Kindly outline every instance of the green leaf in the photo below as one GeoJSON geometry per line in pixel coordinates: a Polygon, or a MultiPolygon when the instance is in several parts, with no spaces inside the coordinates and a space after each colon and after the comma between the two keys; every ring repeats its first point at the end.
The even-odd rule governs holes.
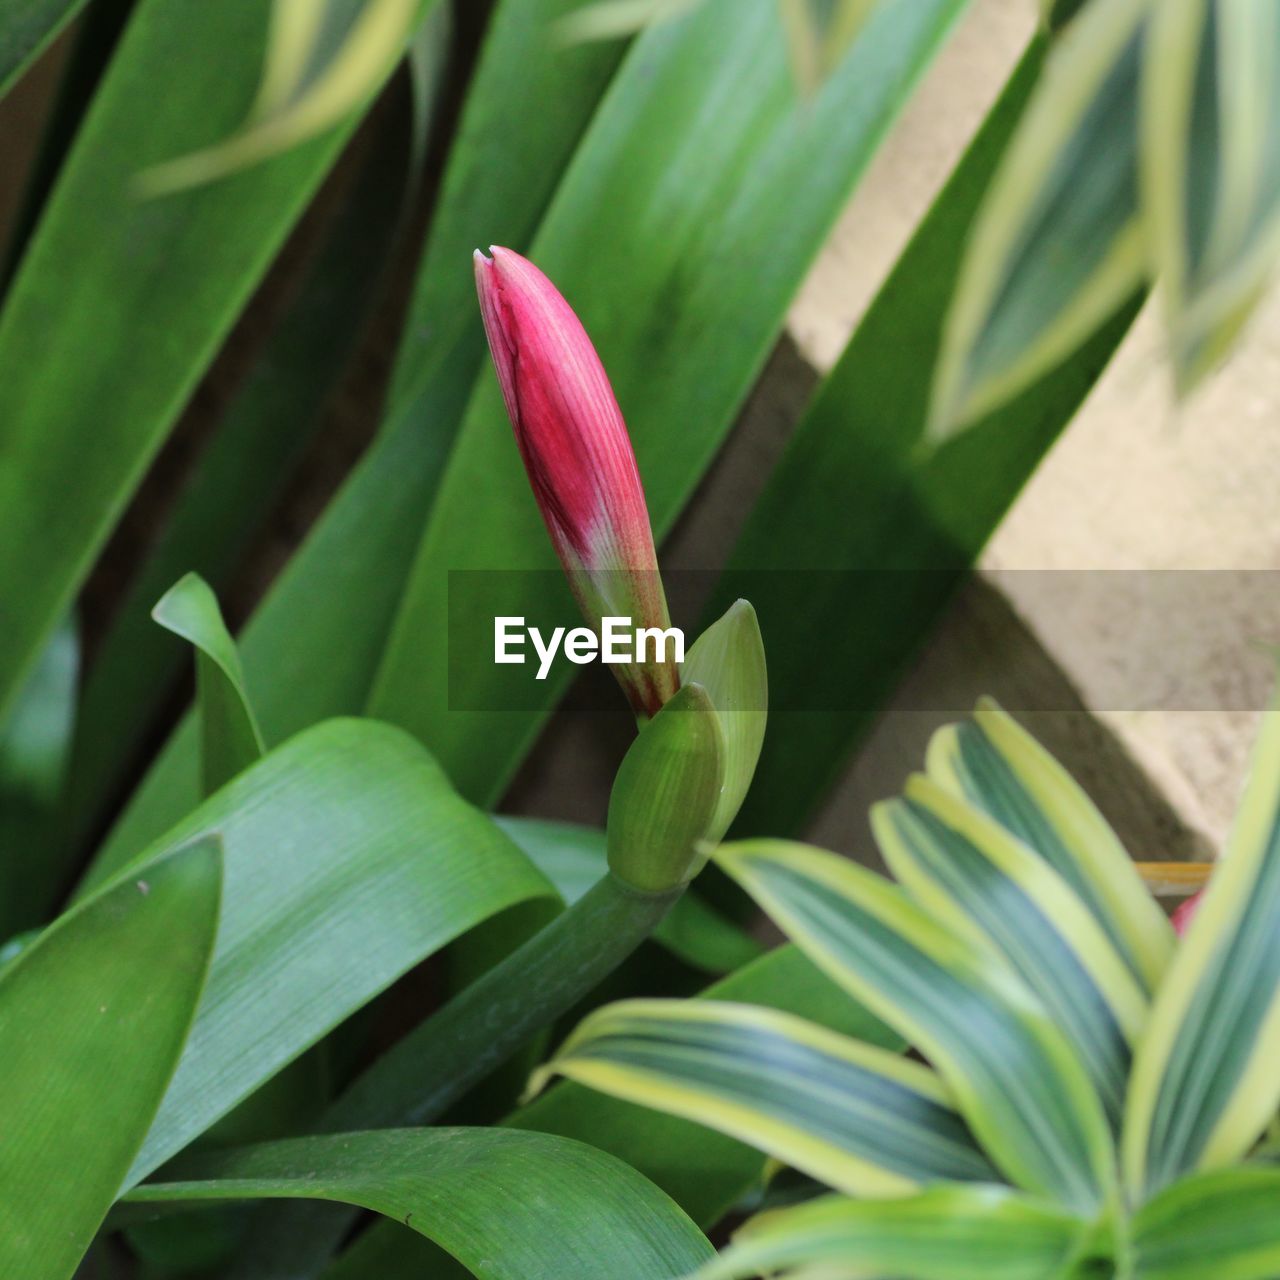
{"type": "Polygon", "coordinates": [[[1153,7],[1144,71],[1142,178],[1180,393],[1192,389],[1226,353],[1263,292],[1280,252],[1280,11],[1266,0],[1227,3],[1198,2],[1153,7]]]}
{"type": "Polygon", "coordinates": [[[221,872],[217,840],[201,839],[146,867],[145,879],[124,881],[58,920],[0,976],[0,1154],[0,1273],[25,1280],[62,1280],[71,1276],[118,1191],[152,1121],[181,1052],[205,978],[218,919],[221,872]]]}
{"type": "Polygon", "coordinates": [[[1136,1280],[1269,1280],[1280,1272],[1280,1216],[1275,1212],[1280,1199],[1280,1166],[1247,1166],[1188,1177],[1170,1186],[1138,1211],[1133,1226],[1136,1280]]]}
{"type": "Polygon", "coordinates": [[[260,758],[266,748],[253,712],[235,642],[226,627],[213,589],[198,575],[191,572],[178,581],[155,605],[152,616],[161,626],[190,642],[196,648],[197,692],[202,734],[201,756],[203,789],[208,796],[260,758]]]}
{"type": "Polygon", "coordinates": [[[140,174],[140,190],[148,197],[169,194],[229,176],[324,134],[367,106],[405,51],[414,28],[437,0],[274,0],[263,77],[249,119],[233,135],[208,147],[164,161],[140,174]]]}
{"type": "MultiPolygon", "coordinates": [[[[426,752],[400,732],[368,721],[331,721],[304,732],[237,777],[160,841],[160,850],[215,830],[224,842],[226,883],[222,922],[208,983],[186,1051],[159,1114],[129,1177],[133,1183],[173,1155],[270,1077],[422,959],[496,912],[551,892],[545,880],[487,818],[458,799],[426,752]]],[[[131,865],[131,873],[146,865],[155,852],[143,852],[131,865]]]]}
{"type": "MultiPolygon", "coordinates": [[[[574,824],[527,818],[498,816],[495,821],[555,887],[567,905],[577,901],[607,870],[605,832],[574,824]]],[[[718,912],[690,889],[676,902],[654,932],[654,938],[685,963],[713,974],[728,973],[760,957],[763,946],[718,912]]]]}
{"type": "Polygon", "coordinates": [[[886,879],[833,854],[784,841],[756,841],[721,846],[715,859],[819,967],[921,1051],[946,1082],[956,1106],[994,1162],[1016,1185],[1052,1196],[1073,1208],[1092,1210],[1108,1197],[1114,1182],[1112,1143],[1101,1104],[1072,1046],[999,957],[940,927],[937,921],[886,879]]]}
{"type": "Polygon", "coordinates": [[[984,124],[870,307],[844,353],[795,431],[738,539],[713,604],[723,610],[737,595],[751,595],[762,622],[774,708],[756,776],[737,823],[743,833],[798,833],[825,792],[841,776],[852,750],[874,724],[882,706],[939,620],[974,558],[1030,474],[1097,379],[1133,315],[1132,305],[1036,386],[943,449],[922,451],[929,389],[919,372],[937,357],[941,325],[976,211],[1037,82],[1046,42],[1033,41],[984,124]],[[816,634],[842,636],[840,663],[813,660],[816,634]]]}
{"type": "Polygon", "coordinates": [[[1111,827],[1081,787],[1035,739],[990,700],[981,701],[972,722],[942,728],[931,739],[927,759],[928,775],[939,784],[982,810],[1039,855],[1058,873],[1091,909],[1113,944],[1149,994],[1157,988],[1174,952],[1174,932],[1111,827]]]}
{"type": "MultiPolygon", "coordinates": [[[[216,591],[224,590],[308,447],[378,299],[415,185],[414,136],[421,131],[432,104],[420,100],[413,109],[393,112],[356,145],[363,148],[339,208],[318,233],[321,240],[296,291],[258,353],[253,366],[220,415],[217,434],[200,455],[176,499],[173,515],[155,538],[98,646],[83,692],[66,805],[75,821],[71,846],[78,849],[102,820],[104,804],[122,788],[125,774],[155,726],[155,714],[169,694],[184,655],[152,623],[149,610],[165,589],[187,570],[198,571],[216,591]]],[[[427,22],[422,37],[443,41],[438,22],[427,22]]],[[[274,686],[284,674],[277,668],[269,682],[274,686]]]]}
{"type": "Polygon", "coordinates": [[[290,1140],[203,1159],[190,1165],[183,1179],[136,1187],[127,1198],[136,1203],[198,1202],[252,1198],[315,1198],[360,1205],[399,1221],[439,1244],[482,1280],[598,1280],[603,1275],[649,1280],[672,1280],[714,1253],[702,1234],[669,1199],[626,1165],[583,1144],[544,1135],[499,1130],[442,1128],[347,1134],[290,1140]]]}
{"type": "Polygon", "coordinates": [[[6,603],[6,623],[0,630],[0,718],[6,711],[145,468],[294,221],[339,152],[349,125],[226,183],[158,201],[139,201],[133,180],[141,168],[229,130],[245,107],[265,17],[265,0],[226,5],[194,0],[141,0],[84,122],[0,315],[0,384],[18,411],[7,416],[0,439],[6,461],[0,480],[0,594],[6,603]]]}
{"type": "Polygon", "coordinates": [[[586,3],[582,0],[575,0],[576,7],[558,25],[558,36],[567,42],[603,41],[631,35],[650,25],[680,17],[702,0],[596,0],[586,3]]]}
{"type": "MultiPolygon", "coordinates": [[[[405,327],[392,388],[393,406],[382,431],[277,582],[241,637],[242,653],[266,736],[276,742],[321,718],[362,710],[459,417],[484,356],[485,342],[475,301],[471,252],[478,241],[499,240],[518,248],[527,243],[621,53],[609,45],[565,49],[550,39],[549,24],[574,0],[502,0],[492,17],[450,159],[405,327]],[[532,99],[543,104],[537,113],[525,109],[532,99]]],[[[137,792],[98,859],[109,868],[185,814],[198,800],[197,740],[189,718],[137,792]]]]}
{"type": "Polygon", "coordinates": [[[1123,1138],[1124,1173],[1134,1195],[1159,1189],[1186,1172],[1232,1163],[1254,1144],[1280,1105],[1280,1076],[1274,1068],[1280,1053],[1280,709],[1266,711],[1247,786],[1226,850],[1156,998],[1149,1023],[1136,1051],[1123,1138]]]}
{"type": "Polygon", "coordinates": [[[11,0],[0,13],[0,95],[5,93],[30,64],[41,54],[83,6],[85,0],[11,0]]]}
{"type": "Polygon", "coordinates": [[[0,862],[0,939],[42,921],[62,887],[62,867],[42,844],[41,837],[55,819],[57,801],[69,755],[76,712],[75,703],[79,666],[79,643],[74,621],[66,620],[49,641],[0,734],[0,846],[7,854],[0,862]]]}
{"type": "Polygon", "coordinates": [[[607,825],[608,866],[627,884],[648,892],[664,892],[690,879],[706,860],[700,849],[716,818],[725,777],[725,741],[715,708],[702,686],[687,682],[640,730],[617,771],[610,796],[607,825]]]}
{"type": "Polygon", "coordinates": [[[761,751],[767,722],[768,694],[767,667],[758,620],[750,602],[739,600],[697,638],[687,654],[682,670],[682,682],[699,684],[706,690],[714,707],[724,736],[724,779],[719,804],[707,838],[712,844],[722,838],[736,816],[749,789],[761,751]]]}
{"type": "Polygon", "coordinates": [[[707,1001],[634,1000],[611,1004],[587,1016],[534,1081],[559,1074],[619,1098],[692,1120],[743,1140],[828,1185],[857,1196],[899,1195],[932,1181],[999,1181],[996,1173],[949,1102],[947,1092],[933,1072],[890,1051],[843,1037],[795,1017],[742,1004],[707,1001]]]}
{"type": "Polygon", "coordinates": [[[878,804],[872,813],[873,832],[887,864],[898,882],[949,930],[993,951],[1025,982],[1072,1045],[1088,1071],[1114,1129],[1118,1131],[1133,1044],[1147,1020],[1147,996],[1108,939],[1099,922],[1063,878],[1048,863],[997,824],[919,774],[908,781],[903,799],[878,804]]]}
{"type": "Polygon", "coordinates": [[[736,1235],[729,1250],[697,1273],[695,1280],[730,1280],[762,1274],[803,1277],[894,1274],[917,1280],[1025,1280],[1063,1275],[1089,1225],[1037,1202],[996,1187],[946,1187],[891,1201],[855,1201],[831,1196],[796,1208],[760,1215],[736,1235]]]}
{"type": "Polygon", "coordinates": [[[1147,268],[1147,252],[1140,215],[1138,182],[1139,96],[1143,25],[1152,0],[1114,0],[1086,6],[1057,40],[1038,89],[988,193],[966,249],[937,367],[929,427],[931,440],[939,441],[1002,405],[1061,362],[1141,285],[1147,268]]]}
{"type": "MultiPolygon", "coordinates": [[[[699,1223],[709,1228],[762,1178],[765,1160],[757,1150],[694,1122],[614,1099],[571,1082],[556,1086],[507,1120],[518,1128],[558,1133],[590,1142],[627,1162],[669,1193],[699,1223]]],[[[825,977],[796,948],[784,945],[705,990],[700,999],[747,1002],[797,1015],[864,1042],[901,1051],[903,1041],[825,977]]]]}
{"type": "MultiPolygon", "coordinates": [[[[722,440],[771,347],[793,294],[854,184],[963,4],[963,0],[929,0],[880,6],[820,95],[804,100],[792,83],[774,0],[712,0],[677,21],[650,28],[635,41],[566,176],[530,250],[533,258],[565,294],[596,342],[630,427],[655,532],[659,537],[670,528],[722,440]]],[[[458,688],[450,689],[446,602],[450,571],[504,569],[503,613],[530,616],[547,607],[544,574],[556,564],[508,429],[496,381],[486,375],[475,391],[440,489],[370,702],[371,714],[393,719],[430,744],[465,796],[488,801],[496,796],[567,682],[567,670],[537,685],[535,706],[523,711],[471,713],[457,710],[458,688]]],[[[478,664],[474,677],[481,693],[489,674],[478,664]]]]}

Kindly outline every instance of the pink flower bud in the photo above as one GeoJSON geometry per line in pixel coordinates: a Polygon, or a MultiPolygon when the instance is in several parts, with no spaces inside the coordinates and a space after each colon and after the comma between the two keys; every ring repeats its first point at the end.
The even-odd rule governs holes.
{"type": "MultiPolygon", "coordinates": [[[[643,489],[627,429],[602,364],[580,321],[554,285],[529,261],[510,250],[494,246],[491,259],[476,251],[475,266],[480,306],[495,368],[528,477],[552,542],[587,622],[598,630],[604,616],[628,617],[633,627],[668,629],[670,625],[643,489]]],[[[665,644],[665,661],[612,667],[638,715],[652,716],[680,687],[672,644],[665,644]]]]}
{"type": "Polygon", "coordinates": [[[1200,905],[1205,890],[1201,890],[1181,903],[1172,914],[1171,922],[1175,931],[1180,937],[1184,936],[1194,917],[1200,905]]]}

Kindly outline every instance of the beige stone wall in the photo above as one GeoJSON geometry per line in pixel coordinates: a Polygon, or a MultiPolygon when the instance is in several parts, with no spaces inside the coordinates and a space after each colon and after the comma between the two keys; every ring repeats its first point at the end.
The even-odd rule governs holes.
{"type": "MultiPolygon", "coordinates": [[[[1021,680],[1061,681],[1064,704],[1073,688],[1095,723],[1083,734],[1080,720],[1038,725],[1104,795],[1106,805],[1147,857],[1221,843],[1233,811],[1257,717],[1271,683],[1271,663],[1254,643],[1280,643],[1280,577],[1218,573],[1195,584],[1156,580],[1142,570],[1272,570],[1280,566],[1280,453],[1273,445],[1280,422],[1280,294],[1275,293],[1255,320],[1236,356],[1186,405],[1172,403],[1156,303],[1147,309],[1095,392],[1024,492],[982,559],[1007,611],[975,624],[982,607],[969,605],[934,642],[908,694],[920,706],[921,688],[1004,688],[1015,701],[1021,680]],[[1002,633],[1003,666],[973,644],[975,626],[1002,633]],[[1194,709],[1127,710],[1121,705],[1130,691],[1194,709]],[[1102,588],[1071,572],[1059,579],[1025,570],[1117,570],[1102,588]],[[1200,606],[1172,618],[1167,599],[1157,607],[1150,594],[1179,591],[1200,606]],[[1027,632],[1021,645],[1011,638],[1019,621],[1027,632]]],[[[976,0],[862,185],[792,310],[790,329],[803,355],[820,371],[830,367],[884,274],[985,112],[1033,29],[1033,0],[976,0]]],[[[836,840],[866,800],[892,786],[927,734],[927,717],[900,709],[891,711],[819,827],[836,840]]]]}

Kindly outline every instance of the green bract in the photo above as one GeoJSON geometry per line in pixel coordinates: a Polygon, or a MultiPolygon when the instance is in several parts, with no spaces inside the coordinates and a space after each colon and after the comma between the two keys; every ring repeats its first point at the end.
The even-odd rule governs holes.
{"type": "Polygon", "coordinates": [[[929,751],[929,772],[872,813],[875,838],[901,886],[829,852],[777,840],[723,845],[715,859],[823,971],[920,1050],[925,1067],[805,1022],[735,1003],[624,1002],[592,1013],[568,1039],[550,1069],[612,1094],[738,1135],[844,1195],[768,1213],[746,1225],[731,1250],[697,1274],[704,1280],[754,1275],[889,1274],[915,1280],[967,1280],[980,1277],[1271,1277],[1280,1259],[1280,1168],[1248,1160],[1280,1106],[1280,890],[1280,710],[1268,711],[1237,825],[1203,904],[1179,947],[1102,817],[1045,751],[993,705],[985,703],[972,722],[939,731],[929,751]]]}

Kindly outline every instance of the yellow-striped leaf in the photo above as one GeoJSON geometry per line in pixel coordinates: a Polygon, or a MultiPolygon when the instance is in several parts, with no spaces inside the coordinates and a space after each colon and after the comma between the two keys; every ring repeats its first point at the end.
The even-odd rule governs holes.
{"type": "Polygon", "coordinates": [[[1053,867],[998,825],[928,779],[917,775],[908,782],[904,799],[886,802],[873,809],[872,824],[879,846],[896,879],[947,927],[1000,955],[1035,994],[1079,1054],[1115,1128],[1119,1128],[1132,1045],[1147,1017],[1147,998],[1092,914],[1053,867]]]}
{"type": "Polygon", "coordinates": [[[760,841],[722,846],[716,859],[815,963],[921,1051],[947,1083],[957,1107],[991,1158],[1010,1180],[1026,1189],[1049,1194],[1074,1207],[1093,1208],[1108,1195],[1114,1180],[1112,1143],[1102,1106],[1076,1053],[1026,988],[992,952],[942,928],[937,920],[886,879],[835,855],[788,841],[760,841]]]}
{"type": "Polygon", "coordinates": [[[1113,830],[1081,787],[1039,743],[990,699],[983,699],[971,721],[940,729],[930,743],[926,765],[930,778],[983,811],[1049,863],[1097,917],[1111,941],[1149,993],[1156,988],[1172,956],[1175,940],[1171,928],[1113,830]]]}
{"type": "Polygon", "coordinates": [[[1248,1152],[1280,1105],[1280,884],[1280,709],[1267,711],[1244,797],[1223,860],[1214,874],[1156,1000],[1147,1029],[1136,1050],[1123,1138],[1124,1172],[1132,1193],[1158,1190],[1186,1172],[1228,1164],[1248,1152]]]}
{"type": "Polygon", "coordinates": [[[257,99],[244,128],[226,141],[157,166],[141,174],[141,188],[153,197],[219,179],[298,145],[331,129],[376,93],[404,51],[417,24],[438,0],[274,0],[265,65],[257,99]]]}
{"type": "Polygon", "coordinates": [[[830,1186],[856,1195],[895,1196],[934,1181],[999,1181],[999,1177],[952,1106],[945,1088],[934,1072],[895,1053],[842,1036],[794,1016],[754,1006],[715,1001],[632,1000],[610,1005],[586,1017],[539,1079],[557,1073],[614,1096],[704,1124],[745,1141],[830,1186]]]}
{"type": "Polygon", "coordinates": [[[929,435],[937,441],[1001,404],[1059,363],[1117,309],[1145,277],[1146,251],[1139,210],[1138,165],[1138,108],[1143,24],[1152,0],[1108,0],[1086,6],[1063,32],[1047,64],[1040,87],[993,183],[975,225],[950,311],[934,389],[929,435]]]}
{"type": "Polygon", "coordinates": [[[1143,196],[1150,213],[1153,254],[1162,284],[1178,386],[1184,392],[1197,383],[1227,351],[1255,304],[1280,253],[1280,7],[1271,0],[1192,0],[1186,3],[1157,5],[1153,12],[1143,75],[1143,196]]]}
{"type": "Polygon", "coordinates": [[[694,1280],[732,1280],[764,1274],[810,1280],[891,1275],[924,1280],[1044,1280],[1061,1275],[1089,1230],[1086,1223],[1000,1187],[947,1187],[892,1201],[857,1201],[831,1196],[794,1208],[760,1215],[735,1236],[732,1247],[697,1272],[694,1280]]]}

